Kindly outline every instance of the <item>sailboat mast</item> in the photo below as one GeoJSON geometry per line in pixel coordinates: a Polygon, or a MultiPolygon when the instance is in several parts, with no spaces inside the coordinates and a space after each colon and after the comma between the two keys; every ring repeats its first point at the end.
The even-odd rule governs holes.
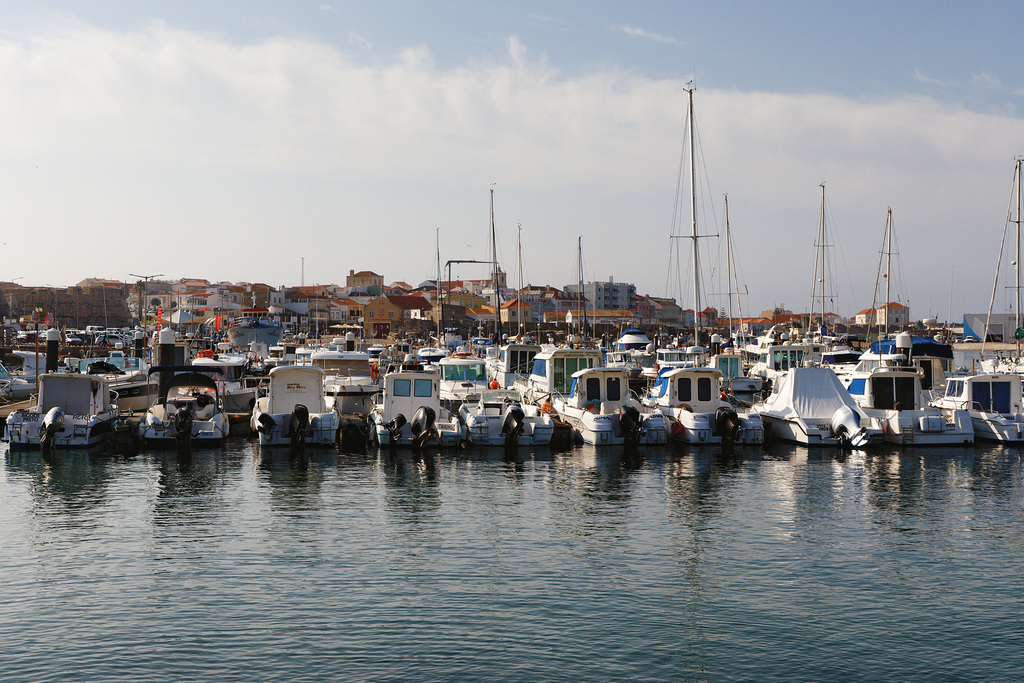
{"type": "Polygon", "coordinates": [[[582,254],[582,237],[578,235],[578,249],[579,275],[578,286],[578,304],[582,317],[582,337],[584,341],[586,340],[587,322],[585,299],[583,292],[584,282],[582,254]]]}
{"type": "MultiPolygon", "coordinates": [[[[820,280],[821,286],[821,320],[823,325],[825,320],[825,291],[826,275],[825,271],[826,267],[825,237],[826,233],[825,221],[826,217],[825,212],[825,184],[821,182],[821,202],[819,224],[819,244],[820,250],[821,276],[820,280]]],[[[812,301],[811,317],[813,318],[813,310],[814,302],[812,301]]],[[[818,285],[816,281],[815,287],[818,285]]]]}
{"type": "Polygon", "coordinates": [[[441,275],[441,270],[439,244],[439,228],[435,227],[435,232],[437,267],[437,273],[435,285],[435,297],[439,303],[439,307],[437,321],[437,340],[439,347],[442,343],[442,328],[444,316],[444,300],[441,294],[441,285],[440,281],[441,275]]]}
{"type": "Polygon", "coordinates": [[[522,336],[524,329],[522,314],[523,279],[522,270],[521,235],[521,224],[518,224],[517,250],[519,289],[517,299],[517,317],[518,321],[517,334],[517,340],[522,336]]]}
{"type": "Polygon", "coordinates": [[[693,280],[694,292],[694,343],[699,344],[700,317],[699,312],[699,275],[698,244],[696,201],[695,145],[694,138],[694,118],[693,95],[695,88],[689,88],[688,93],[688,133],[690,161],[691,209],[692,239],[693,280]]]}
{"type": "Polygon", "coordinates": [[[495,344],[499,344],[501,339],[500,313],[499,304],[499,295],[497,275],[498,267],[497,261],[496,240],[494,214],[493,191],[493,186],[490,190],[490,212],[491,232],[492,254],[492,282],[495,320],[494,325],[495,344]]]}
{"type": "Polygon", "coordinates": [[[728,210],[728,197],[726,193],[724,197],[724,206],[726,235],[727,269],[728,304],[729,322],[729,338],[732,339],[733,335],[732,280],[732,249],[728,210]]]}
{"type": "Polygon", "coordinates": [[[884,306],[885,310],[885,318],[884,327],[886,338],[889,334],[889,322],[890,312],[889,308],[891,299],[890,297],[891,275],[891,258],[892,226],[892,214],[891,207],[887,207],[886,244],[886,287],[885,302],[884,306]]]}
{"type": "Polygon", "coordinates": [[[1021,284],[1020,280],[1021,260],[1021,219],[1022,201],[1021,176],[1022,160],[1018,158],[1016,164],[1016,181],[1018,193],[1017,202],[1016,241],[1016,295],[1016,305],[1015,334],[1017,329],[1021,329],[1021,284]]]}

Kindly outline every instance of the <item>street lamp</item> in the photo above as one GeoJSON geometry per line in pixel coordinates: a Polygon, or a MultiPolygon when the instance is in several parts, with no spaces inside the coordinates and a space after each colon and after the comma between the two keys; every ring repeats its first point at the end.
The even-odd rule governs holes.
{"type": "Polygon", "coordinates": [[[148,294],[148,282],[153,279],[160,277],[163,277],[163,274],[147,275],[140,275],[129,273],[130,276],[143,280],[144,284],[141,292],[138,293],[138,312],[139,324],[145,329],[145,324],[143,316],[143,303],[145,298],[148,294]]]}

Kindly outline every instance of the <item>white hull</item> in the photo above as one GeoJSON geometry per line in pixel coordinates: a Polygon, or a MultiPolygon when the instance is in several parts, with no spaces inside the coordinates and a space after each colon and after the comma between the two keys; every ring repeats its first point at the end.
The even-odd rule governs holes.
{"type": "MultiPolygon", "coordinates": [[[[386,421],[381,421],[380,415],[374,411],[369,416],[369,426],[371,437],[379,446],[384,447],[398,446],[403,447],[411,447],[415,445],[415,439],[412,433],[411,424],[407,423],[403,426],[397,438],[393,440],[389,431],[386,426],[386,421]]],[[[435,422],[434,427],[438,432],[437,436],[429,439],[424,445],[428,447],[454,447],[459,444],[460,436],[458,425],[451,421],[441,421],[440,419],[435,422]]]]}
{"type": "MultiPolygon", "coordinates": [[[[806,422],[798,418],[781,418],[764,413],[760,413],[767,434],[773,438],[808,446],[841,447],[846,445],[844,441],[832,433],[830,426],[826,422],[819,425],[806,422]]],[[[883,435],[879,432],[872,432],[869,438],[869,445],[874,445],[880,443],[883,435]]]]}
{"type": "MultiPolygon", "coordinates": [[[[112,426],[117,417],[116,407],[97,415],[65,415],[61,430],[51,436],[48,445],[57,448],[88,448],[106,443],[113,431],[112,426]]],[[[33,411],[14,411],[7,419],[4,435],[4,440],[10,443],[11,448],[39,448],[41,439],[39,432],[39,427],[44,415],[33,411]]]]}

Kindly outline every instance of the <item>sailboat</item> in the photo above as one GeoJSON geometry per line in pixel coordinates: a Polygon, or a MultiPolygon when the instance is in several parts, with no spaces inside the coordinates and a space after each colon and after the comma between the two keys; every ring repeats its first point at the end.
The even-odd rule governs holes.
{"type": "MultiPolygon", "coordinates": [[[[1024,337],[1024,322],[1021,310],[1022,299],[1021,292],[1021,217],[1024,210],[1024,190],[1022,190],[1022,166],[1024,159],[1016,158],[1011,198],[1004,227],[994,279],[992,293],[984,327],[979,337],[982,343],[981,354],[985,356],[985,345],[992,338],[1002,337],[1002,341],[1018,340],[1018,351],[1009,358],[998,358],[994,361],[983,361],[982,366],[988,372],[1002,372],[1019,373],[1024,371],[1024,360],[1020,351],[1019,341],[1024,337]],[[1011,223],[1014,227],[1015,249],[1011,256],[1010,266],[1014,267],[1015,281],[1012,287],[1008,287],[1014,294],[1011,314],[1002,326],[993,321],[993,311],[1007,239],[1011,223]],[[998,334],[1002,327],[1002,335],[998,334]]],[[[964,339],[974,332],[968,326],[965,315],[964,339]]]]}
{"type": "Polygon", "coordinates": [[[698,235],[696,172],[695,166],[696,158],[694,107],[693,97],[695,88],[687,89],[688,97],[687,122],[685,155],[681,157],[679,177],[673,219],[673,226],[678,225],[678,215],[682,190],[683,167],[688,157],[689,187],[689,199],[691,235],[670,235],[670,239],[689,239],[691,243],[693,306],[694,343],[699,345],[701,333],[701,287],[699,249],[699,237],[708,237],[708,235],[698,235]]]}

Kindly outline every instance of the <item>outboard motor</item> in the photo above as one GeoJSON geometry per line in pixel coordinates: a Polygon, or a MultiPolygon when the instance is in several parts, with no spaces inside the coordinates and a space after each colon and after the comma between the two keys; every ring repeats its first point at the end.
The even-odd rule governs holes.
{"type": "Polygon", "coordinates": [[[500,435],[504,438],[505,446],[515,446],[524,431],[525,414],[521,406],[514,404],[510,404],[506,409],[503,416],[500,435]]]}
{"type": "Polygon", "coordinates": [[[742,434],[742,422],[735,410],[728,406],[721,406],[716,410],[715,421],[716,433],[734,442],[739,441],[742,434]]]}
{"type": "Polygon", "coordinates": [[[867,444],[869,439],[866,429],[861,427],[859,415],[849,406],[843,406],[836,411],[831,420],[831,430],[839,439],[843,446],[850,446],[854,448],[860,448],[867,444]]]}
{"type": "Polygon", "coordinates": [[[257,427],[257,431],[264,434],[269,434],[277,427],[277,423],[272,416],[266,413],[261,413],[257,419],[258,424],[257,427]]]}
{"type": "Polygon", "coordinates": [[[619,413],[619,420],[620,432],[626,444],[636,445],[639,441],[641,432],[640,417],[639,411],[633,406],[627,405],[621,407],[619,413]]]}
{"type": "Polygon", "coordinates": [[[310,423],[308,408],[303,404],[295,404],[289,420],[288,435],[292,446],[303,445],[305,441],[306,434],[309,429],[310,423]]]}
{"type": "Polygon", "coordinates": [[[175,440],[177,448],[189,448],[192,434],[193,415],[188,405],[179,407],[172,417],[171,422],[175,429],[175,440]]]}
{"type": "Polygon", "coordinates": [[[390,435],[392,445],[400,438],[402,429],[407,422],[407,420],[403,413],[399,413],[391,420],[385,426],[390,435]]]}
{"type": "Polygon", "coordinates": [[[45,449],[51,446],[56,433],[62,429],[65,415],[64,411],[59,407],[53,407],[45,415],[39,427],[40,446],[45,449]]]}
{"type": "Polygon", "coordinates": [[[427,406],[421,406],[414,415],[411,425],[411,429],[414,439],[414,444],[416,448],[423,448],[431,437],[438,435],[435,427],[436,415],[434,410],[427,406]]]}

